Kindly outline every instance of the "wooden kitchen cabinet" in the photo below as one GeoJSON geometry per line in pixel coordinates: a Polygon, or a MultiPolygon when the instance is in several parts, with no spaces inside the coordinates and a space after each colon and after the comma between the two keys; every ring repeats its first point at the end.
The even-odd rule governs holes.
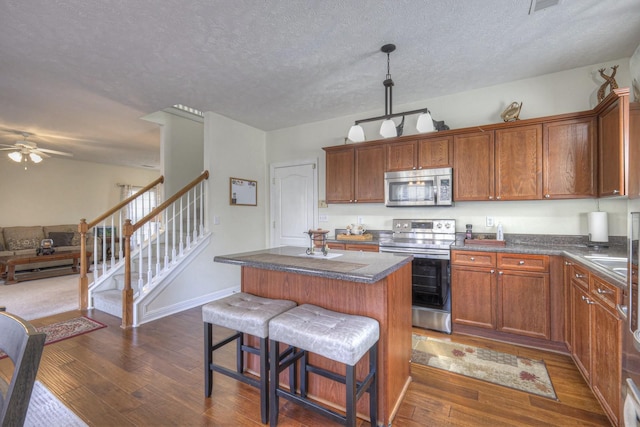
{"type": "Polygon", "coordinates": [[[597,122],[595,117],[584,118],[545,123],[543,125],[543,193],[545,199],[556,199],[587,198],[596,196],[597,166],[596,159],[597,137],[597,122]]]}
{"type": "Polygon", "coordinates": [[[614,425],[619,425],[620,410],[622,351],[622,321],[616,310],[616,304],[621,303],[622,293],[620,289],[576,263],[571,263],[571,321],[572,337],[571,354],[577,366],[614,425]]]}
{"type": "Polygon", "coordinates": [[[530,255],[497,253],[497,260],[498,277],[497,282],[497,319],[496,330],[503,332],[549,340],[551,336],[550,317],[550,296],[549,257],[544,255],[530,255]]]}
{"type": "Polygon", "coordinates": [[[629,88],[615,89],[595,108],[598,119],[598,197],[626,195],[627,188],[626,184],[627,172],[625,161],[628,155],[629,117],[629,88]]]}
{"type": "Polygon", "coordinates": [[[452,167],[453,139],[450,135],[445,137],[436,137],[414,141],[410,141],[399,143],[391,143],[386,145],[386,171],[397,171],[448,167],[452,167]]]}
{"type": "Polygon", "coordinates": [[[494,185],[495,181],[494,172],[494,131],[489,131],[457,135],[454,135],[453,177],[454,195],[454,201],[485,201],[494,199],[494,185]]]}
{"type": "Polygon", "coordinates": [[[375,252],[379,252],[379,245],[365,244],[347,243],[343,243],[329,242],[327,244],[330,249],[358,251],[375,252]]]}
{"type": "Polygon", "coordinates": [[[640,165],[640,103],[637,102],[629,104],[629,179],[628,197],[632,199],[640,197],[640,169],[634,165],[640,165]]]}
{"type": "Polygon", "coordinates": [[[496,324],[495,306],[496,292],[496,280],[495,267],[475,267],[464,265],[455,265],[452,261],[451,277],[452,323],[495,330],[496,324]]]}
{"type": "Polygon", "coordinates": [[[542,198],[542,125],[538,124],[466,134],[454,135],[454,160],[453,164],[454,180],[454,201],[501,200],[536,200],[542,198]]]}
{"type": "Polygon", "coordinates": [[[326,197],[327,203],[375,203],[384,202],[384,182],[385,150],[383,145],[361,145],[357,147],[332,147],[324,148],[326,152],[326,197]]]}

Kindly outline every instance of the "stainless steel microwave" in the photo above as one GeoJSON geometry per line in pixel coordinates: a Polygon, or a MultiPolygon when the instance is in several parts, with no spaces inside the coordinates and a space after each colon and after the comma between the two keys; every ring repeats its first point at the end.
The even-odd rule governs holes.
{"type": "Polygon", "coordinates": [[[425,169],[404,171],[388,172],[385,173],[385,205],[390,207],[405,206],[449,206],[453,204],[452,195],[453,190],[452,183],[452,168],[440,168],[436,169],[425,169]]]}

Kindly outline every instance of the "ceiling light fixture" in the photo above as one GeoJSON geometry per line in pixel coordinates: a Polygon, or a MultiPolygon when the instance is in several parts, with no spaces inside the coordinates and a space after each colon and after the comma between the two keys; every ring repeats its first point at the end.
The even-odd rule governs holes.
{"type": "Polygon", "coordinates": [[[393,44],[387,44],[381,47],[381,51],[387,54],[387,71],[386,78],[383,82],[385,89],[385,114],[381,116],[365,119],[355,121],[354,125],[350,128],[347,138],[353,142],[361,142],[365,141],[364,129],[359,125],[362,123],[383,120],[380,130],[380,135],[385,138],[401,136],[403,131],[405,116],[416,114],[421,114],[418,118],[417,127],[418,132],[430,132],[436,130],[430,112],[427,108],[403,112],[394,114],[392,110],[392,89],[394,85],[390,72],[390,55],[397,47],[393,44]],[[402,121],[397,127],[392,118],[402,116],[402,121]]]}
{"type": "Polygon", "coordinates": [[[15,152],[8,153],[8,157],[15,162],[21,163],[23,157],[21,152],[17,151],[13,151],[15,152]]]}

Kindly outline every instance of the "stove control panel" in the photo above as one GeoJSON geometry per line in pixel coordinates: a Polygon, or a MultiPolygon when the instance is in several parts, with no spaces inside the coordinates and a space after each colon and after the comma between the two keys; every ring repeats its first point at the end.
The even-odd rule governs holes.
{"type": "Polygon", "coordinates": [[[441,233],[448,234],[455,233],[455,220],[447,219],[393,219],[393,231],[396,233],[441,233]]]}

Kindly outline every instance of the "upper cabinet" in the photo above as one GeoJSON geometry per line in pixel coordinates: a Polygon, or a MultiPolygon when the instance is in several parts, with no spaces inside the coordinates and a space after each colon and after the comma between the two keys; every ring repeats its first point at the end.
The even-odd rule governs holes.
{"type": "MultiPolygon", "coordinates": [[[[629,165],[640,165],[640,103],[629,103],[629,165]]],[[[628,194],[629,198],[640,198],[640,168],[631,166],[628,171],[629,177],[629,183],[628,194]]]]}
{"type": "Polygon", "coordinates": [[[533,200],[542,198],[542,125],[530,125],[489,131],[458,135],[454,135],[454,201],[491,200],[533,200]]]}
{"type": "Polygon", "coordinates": [[[598,169],[599,173],[598,186],[598,196],[602,197],[627,195],[626,175],[628,166],[624,163],[628,160],[629,88],[624,89],[614,89],[595,109],[598,120],[598,169]]]}
{"type": "Polygon", "coordinates": [[[326,154],[326,197],[327,203],[373,203],[384,202],[384,178],[385,156],[384,146],[380,145],[367,146],[361,145],[359,146],[342,146],[325,148],[326,154]]]}
{"type": "Polygon", "coordinates": [[[586,117],[579,119],[573,119],[554,122],[544,123],[543,128],[543,190],[544,198],[549,199],[587,198],[596,196],[596,147],[597,123],[595,117],[586,117]]]}
{"type": "Polygon", "coordinates": [[[400,142],[386,144],[386,171],[398,171],[431,168],[449,167],[452,165],[453,139],[450,135],[445,137],[436,137],[414,141],[400,142]]]}

